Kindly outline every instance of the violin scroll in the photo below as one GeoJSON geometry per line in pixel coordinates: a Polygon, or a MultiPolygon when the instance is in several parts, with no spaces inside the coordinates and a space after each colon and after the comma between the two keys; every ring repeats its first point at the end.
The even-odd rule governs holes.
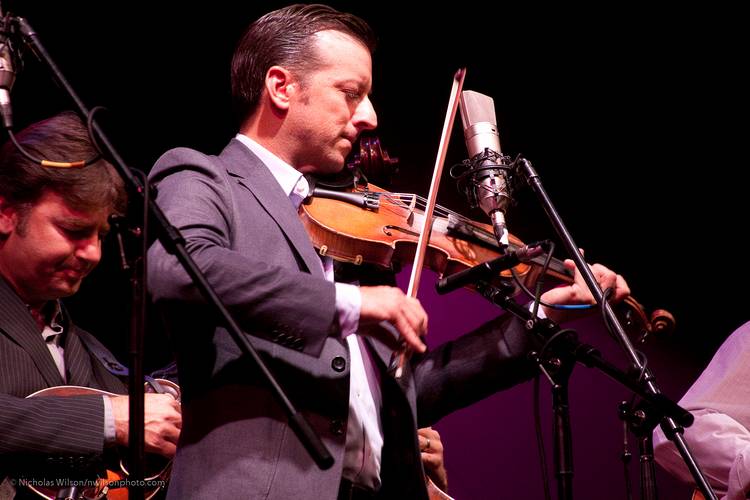
{"type": "Polygon", "coordinates": [[[377,136],[361,135],[351,154],[350,159],[346,164],[346,168],[339,172],[334,174],[307,176],[311,186],[329,190],[349,191],[357,187],[366,187],[371,182],[387,186],[391,183],[393,177],[398,171],[398,166],[399,159],[391,156],[382,146],[377,136]]]}
{"type": "Polygon", "coordinates": [[[655,309],[650,316],[650,326],[654,332],[659,333],[669,334],[674,331],[676,323],[674,316],[670,312],[663,309],[655,309]]]}
{"type": "Polygon", "coordinates": [[[638,335],[638,342],[643,344],[650,333],[665,334],[669,334],[674,331],[676,323],[674,316],[668,311],[663,309],[657,309],[647,316],[645,309],[640,303],[631,296],[625,299],[619,307],[618,314],[626,330],[632,334],[638,335]]]}
{"type": "Polygon", "coordinates": [[[393,177],[398,171],[398,165],[399,159],[390,157],[388,153],[382,146],[379,137],[375,136],[363,135],[359,141],[359,148],[358,152],[354,153],[352,161],[347,164],[347,168],[354,172],[358,169],[367,177],[368,177],[374,182],[387,186],[389,185],[393,177]]]}

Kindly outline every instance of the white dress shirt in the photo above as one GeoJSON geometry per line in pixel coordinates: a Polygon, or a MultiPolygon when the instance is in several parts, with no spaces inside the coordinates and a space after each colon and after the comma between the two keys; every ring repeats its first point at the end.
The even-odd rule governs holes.
{"type": "MultiPolygon", "coordinates": [[[[361,305],[361,295],[357,286],[335,282],[336,290],[336,314],[342,334],[348,345],[350,356],[350,381],[349,412],[343,470],[343,476],[354,483],[376,490],[380,487],[380,470],[383,435],[380,413],[382,398],[378,373],[371,354],[360,336],[355,334],[358,328],[361,305]]],[[[239,134],[235,137],[246,146],[265,164],[296,208],[309,194],[309,184],[301,173],[259,144],[243,134],[239,134]]],[[[333,263],[330,257],[320,257],[326,279],[334,282],[333,263]]]]}
{"type": "Polygon", "coordinates": [[[48,348],[63,381],[67,381],[64,357],[64,349],[60,342],[61,337],[64,329],[60,323],[61,315],[61,307],[58,301],[51,301],[44,309],[52,309],[46,315],[44,327],[42,334],[43,339],[48,348]]]}

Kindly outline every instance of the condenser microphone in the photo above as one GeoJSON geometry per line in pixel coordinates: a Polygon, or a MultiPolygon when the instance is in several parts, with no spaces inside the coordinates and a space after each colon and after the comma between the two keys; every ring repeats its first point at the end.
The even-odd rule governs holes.
{"type": "Polygon", "coordinates": [[[0,18],[0,113],[2,117],[4,128],[12,128],[13,123],[11,102],[10,97],[10,91],[15,80],[15,71],[13,65],[13,60],[9,45],[8,33],[6,27],[5,19],[0,18]]]}
{"type": "Polygon", "coordinates": [[[501,151],[493,98],[476,92],[467,90],[461,93],[460,108],[469,160],[470,170],[465,174],[469,178],[465,181],[464,190],[472,206],[481,208],[491,219],[494,233],[496,238],[503,249],[509,245],[508,234],[505,219],[505,212],[511,199],[507,163],[501,151]]]}

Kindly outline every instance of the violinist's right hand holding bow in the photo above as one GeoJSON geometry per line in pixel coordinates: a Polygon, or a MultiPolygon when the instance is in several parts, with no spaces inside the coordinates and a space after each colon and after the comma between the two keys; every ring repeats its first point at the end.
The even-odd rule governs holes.
{"type": "Polygon", "coordinates": [[[426,352],[426,346],[420,337],[427,334],[428,319],[427,314],[418,299],[409,297],[396,287],[386,286],[361,286],[360,291],[361,297],[360,326],[366,327],[361,331],[367,334],[374,335],[394,350],[406,346],[419,353],[426,352]],[[383,321],[388,321],[394,326],[400,335],[399,339],[395,338],[386,331],[380,328],[367,328],[367,326],[374,326],[383,321]]]}

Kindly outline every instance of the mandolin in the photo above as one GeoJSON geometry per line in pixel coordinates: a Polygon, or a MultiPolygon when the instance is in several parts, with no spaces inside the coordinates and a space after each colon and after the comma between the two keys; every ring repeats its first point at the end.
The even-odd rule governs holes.
{"type": "MultiPolygon", "coordinates": [[[[87,499],[127,500],[128,496],[127,486],[128,470],[122,457],[115,468],[106,470],[101,476],[89,481],[81,481],[80,497],[87,499]]],[[[147,454],[146,459],[145,489],[144,498],[148,500],[152,498],[161,490],[166,488],[171,468],[171,460],[154,454],[147,454]]],[[[28,398],[55,396],[60,397],[87,395],[119,396],[120,395],[97,389],[77,386],[57,386],[44,389],[30,394],[28,398]]],[[[58,497],[59,490],[70,485],[58,484],[54,481],[29,481],[19,480],[18,483],[27,487],[42,498],[53,500],[58,497]]],[[[180,399],[180,390],[178,385],[168,380],[159,379],[154,382],[147,382],[145,391],[149,393],[157,392],[170,394],[178,400],[180,399]]]]}

